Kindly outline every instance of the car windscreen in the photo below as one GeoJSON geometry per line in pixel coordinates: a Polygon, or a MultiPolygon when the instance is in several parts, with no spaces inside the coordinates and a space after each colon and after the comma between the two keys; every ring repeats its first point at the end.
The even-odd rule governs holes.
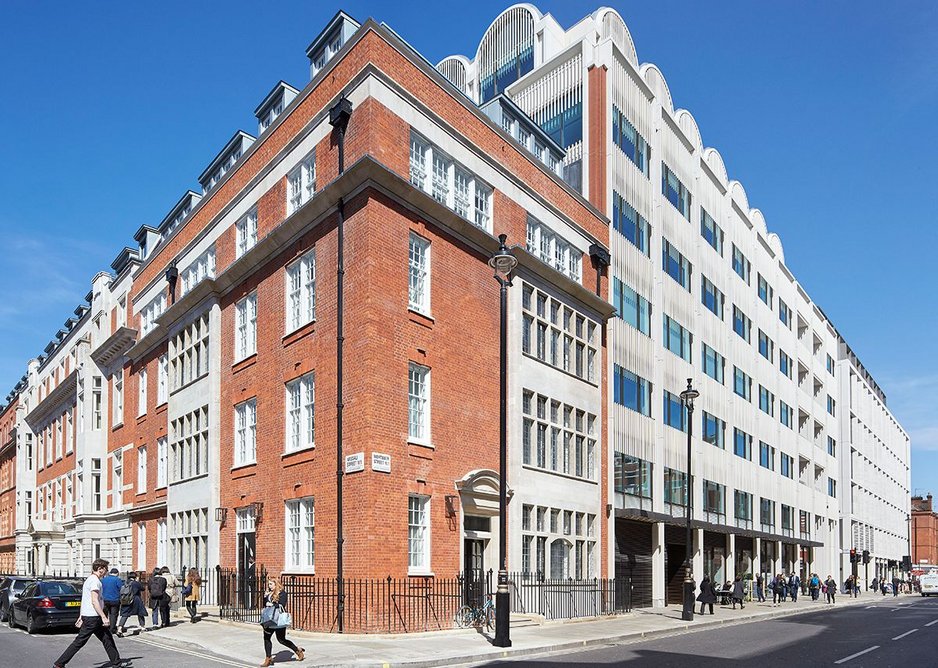
{"type": "Polygon", "coordinates": [[[14,580],[12,583],[12,590],[15,592],[21,592],[32,582],[27,580],[14,580]]]}
{"type": "Polygon", "coordinates": [[[41,591],[43,595],[52,597],[57,596],[68,596],[80,594],[80,592],[73,584],[66,582],[46,582],[41,584],[41,591]]]}

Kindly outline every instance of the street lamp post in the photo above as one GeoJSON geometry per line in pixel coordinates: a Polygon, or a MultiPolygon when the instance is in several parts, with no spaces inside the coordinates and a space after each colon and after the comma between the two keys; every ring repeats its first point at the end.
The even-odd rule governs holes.
{"type": "Polygon", "coordinates": [[[680,395],[681,399],[687,410],[687,452],[686,495],[686,561],[685,576],[683,588],[683,604],[682,621],[694,621],[694,600],[695,585],[693,575],[692,550],[693,543],[692,534],[692,479],[691,475],[692,459],[692,439],[694,400],[699,396],[699,392],[692,387],[692,380],[687,378],[687,387],[680,395]]]}
{"type": "Polygon", "coordinates": [[[496,611],[495,637],[493,643],[496,647],[510,647],[509,612],[510,601],[509,596],[506,549],[507,543],[507,342],[507,290],[511,285],[511,273],[518,264],[518,260],[506,246],[507,235],[501,234],[499,238],[500,246],[496,253],[487,262],[495,272],[495,278],[500,286],[500,364],[499,487],[499,568],[495,607],[496,611]]]}

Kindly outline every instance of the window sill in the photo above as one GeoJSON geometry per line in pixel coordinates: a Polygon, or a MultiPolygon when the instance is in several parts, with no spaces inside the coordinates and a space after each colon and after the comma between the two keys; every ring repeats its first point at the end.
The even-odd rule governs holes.
{"type": "Polygon", "coordinates": [[[527,464],[522,464],[522,468],[525,469],[555,476],[593,485],[599,485],[598,481],[593,480],[573,474],[570,474],[539,467],[535,465],[527,464]]]}
{"type": "Polygon", "coordinates": [[[435,321],[434,317],[430,314],[417,309],[412,306],[408,306],[408,314],[411,321],[417,324],[432,328],[435,321]]]}
{"type": "Polygon", "coordinates": [[[420,440],[410,438],[407,440],[407,444],[421,447],[433,450],[435,450],[435,446],[430,441],[420,440]]]}
{"type": "Polygon", "coordinates": [[[120,422],[112,425],[111,430],[112,432],[122,428],[124,425],[123,421],[120,422]]]}
{"type": "Polygon", "coordinates": [[[192,379],[170,391],[170,396],[171,396],[193,385],[203,379],[208,377],[209,373],[207,372],[197,377],[192,379]]]}
{"type": "Polygon", "coordinates": [[[232,373],[237,373],[254,365],[257,361],[257,353],[256,351],[250,355],[239,360],[232,364],[232,373]]]}
{"type": "Polygon", "coordinates": [[[198,480],[203,478],[207,478],[209,474],[207,473],[203,473],[183,479],[175,480],[169,483],[170,487],[198,480]]]}
{"type": "Polygon", "coordinates": [[[282,342],[284,346],[288,346],[297,341],[307,336],[315,331],[316,319],[314,319],[307,323],[306,323],[291,331],[286,333],[282,338],[282,342]]]}
{"type": "Polygon", "coordinates": [[[561,367],[553,365],[551,362],[541,359],[531,352],[526,352],[522,351],[523,356],[535,361],[563,374],[597,388],[599,387],[598,382],[577,375],[573,372],[565,370],[561,367]]]}
{"type": "Polygon", "coordinates": [[[235,465],[230,468],[231,472],[239,471],[247,468],[256,466],[257,462],[256,461],[247,462],[235,465]]]}
{"type": "Polygon", "coordinates": [[[315,450],[315,444],[314,444],[294,450],[284,451],[281,455],[281,459],[283,459],[306,452],[310,452],[315,450]]]}
{"type": "Polygon", "coordinates": [[[428,570],[425,571],[421,570],[415,570],[413,571],[409,570],[407,574],[408,577],[416,577],[431,578],[435,577],[435,572],[428,570]]]}
{"type": "Polygon", "coordinates": [[[288,568],[281,572],[281,577],[289,575],[315,575],[315,568],[288,568]]]}

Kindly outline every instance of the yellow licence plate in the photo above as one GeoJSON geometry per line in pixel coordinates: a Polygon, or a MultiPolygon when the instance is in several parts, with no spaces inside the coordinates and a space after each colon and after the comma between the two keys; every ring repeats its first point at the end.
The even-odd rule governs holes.
{"type": "Polygon", "coordinates": [[[80,606],[80,602],[78,601],[73,601],[69,602],[66,602],[66,606],[69,607],[76,607],[80,606]]]}

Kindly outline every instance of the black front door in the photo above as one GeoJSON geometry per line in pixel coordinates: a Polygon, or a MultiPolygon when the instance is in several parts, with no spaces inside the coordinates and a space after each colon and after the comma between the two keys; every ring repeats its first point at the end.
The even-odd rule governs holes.
{"type": "Polygon", "coordinates": [[[238,558],[240,601],[241,605],[247,608],[253,607],[255,597],[258,587],[255,558],[256,550],[256,536],[254,532],[238,533],[238,558]]]}
{"type": "Polygon", "coordinates": [[[484,563],[484,540],[466,538],[464,542],[464,559],[465,589],[464,598],[467,605],[476,607],[481,606],[487,593],[486,589],[484,563]]]}

